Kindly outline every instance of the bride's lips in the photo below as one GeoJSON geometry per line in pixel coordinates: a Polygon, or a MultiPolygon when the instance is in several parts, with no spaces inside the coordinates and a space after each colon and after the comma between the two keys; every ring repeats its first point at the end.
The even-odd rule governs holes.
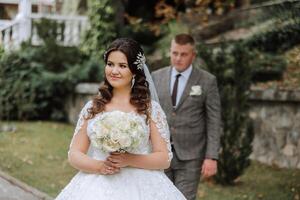
{"type": "Polygon", "coordinates": [[[111,80],[119,80],[121,78],[119,77],[113,76],[109,76],[111,80]]]}

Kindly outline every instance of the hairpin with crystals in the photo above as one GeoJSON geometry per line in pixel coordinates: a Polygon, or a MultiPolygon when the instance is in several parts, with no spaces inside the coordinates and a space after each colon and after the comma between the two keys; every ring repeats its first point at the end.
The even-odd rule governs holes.
{"type": "Polygon", "coordinates": [[[137,55],[136,62],[135,60],[134,64],[137,65],[137,69],[142,70],[144,65],[145,65],[146,59],[144,55],[144,53],[143,55],[140,51],[137,55]]]}

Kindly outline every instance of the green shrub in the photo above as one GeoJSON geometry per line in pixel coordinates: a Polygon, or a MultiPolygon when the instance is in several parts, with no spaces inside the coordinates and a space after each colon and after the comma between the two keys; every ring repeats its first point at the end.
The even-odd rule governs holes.
{"type": "Polygon", "coordinates": [[[33,100],[37,93],[33,91],[37,89],[36,83],[40,80],[41,67],[38,63],[32,62],[30,64],[30,58],[33,56],[27,51],[17,53],[15,52],[9,55],[4,55],[1,59],[0,67],[1,87],[0,95],[1,107],[0,106],[1,111],[0,113],[1,119],[6,119],[27,118],[27,113],[31,112],[30,115],[35,117],[37,109],[33,103],[33,100]]]}
{"type": "Polygon", "coordinates": [[[63,120],[67,117],[64,109],[64,105],[67,97],[73,93],[76,84],[83,81],[92,82],[97,82],[101,81],[103,76],[102,72],[103,62],[96,61],[80,51],[77,47],[64,47],[57,44],[57,24],[44,19],[36,24],[39,36],[43,41],[43,45],[35,47],[28,42],[23,44],[19,50],[4,55],[0,60],[0,81],[1,85],[0,98],[0,119],[16,119],[23,120],[32,119],[63,120]]]}
{"type": "Polygon", "coordinates": [[[298,24],[290,24],[265,32],[255,35],[248,40],[246,45],[252,49],[259,49],[257,50],[273,53],[280,53],[293,47],[300,43],[300,23],[298,24]]]}
{"type": "Polygon", "coordinates": [[[55,43],[63,41],[65,26],[64,22],[59,22],[54,20],[43,18],[42,18],[37,21],[33,21],[33,27],[36,28],[38,36],[41,38],[46,46],[52,44],[50,43],[55,43]]]}
{"type": "Polygon", "coordinates": [[[100,81],[102,78],[101,67],[93,61],[89,60],[75,47],[63,47],[54,45],[50,48],[46,46],[34,47],[28,44],[24,44],[20,50],[3,56],[0,62],[0,68],[1,86],[0,97],[1,110],[0,119],[43,119],[64,120],[66,116],[64,108],[64,103],[68,95],[72,93],[76,84],[82,81],[100,81]]]}
{"type": "Polygon", "coordinates": [[[265,17],[273,19],[275,21],[274,26],[267,31],[257,34],[250,38],[245,44],[252,49],[259,49],[257,50],[273,53],[281,53],[295,46],[300,43],[300,2],[293,1],[289,2],[290,1],[285,1],[281,3],[270,7],[265,8],[263,11],[265,17]]]}
{"type": "Polygon", "coordinates": [[[109,43],[116,38],[117,34],[116,21],[115,11],[111,1],[107,0],[89,0],[88,3],[89,11],[88,13],[90,26],[91,28],[85,33],[84,41],[81,46],[82,51],[94,59],[98,61],[102,61],[104,51],[109,43]]]}

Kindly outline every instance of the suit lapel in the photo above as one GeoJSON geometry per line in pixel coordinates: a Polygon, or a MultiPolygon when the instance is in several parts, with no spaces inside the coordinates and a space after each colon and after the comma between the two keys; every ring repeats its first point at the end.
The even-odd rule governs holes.
{"type": "Polygon", "coordinates": [[[182,95],[176,108],[176,110],[178,109],[187,97],[188,97],[191,90],[191,87],[194,85],[196,85],[197,81],[198,80],[200,75],[199,70],[194,67],[193,68],[191,74],[188,80],[182,95]]]}

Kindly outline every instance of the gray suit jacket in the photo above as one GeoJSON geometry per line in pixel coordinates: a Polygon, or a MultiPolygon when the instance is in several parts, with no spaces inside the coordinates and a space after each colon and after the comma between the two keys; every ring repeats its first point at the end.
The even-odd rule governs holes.
{"type": "Polygon", "coordinates": [[[173,108],[171,99],[170,88],[171,67],[166,67],[151,73],[156,87],[161,105],[166,114],[170,129],[172,142],[176,153],[180,160],[202,159],[207,158],[218,159],[218,152],[220,140],[221,123],[220,110],[220,100],[216,78],[211,74],[203,70],[194,67],[181,98],[176,108],[173,108]],[[191,95],[191,90],[194,85],[198,90],[195,95],[191,95]],[[201,92],[199,92],[199,86],[201,87],[201,92]]]}

